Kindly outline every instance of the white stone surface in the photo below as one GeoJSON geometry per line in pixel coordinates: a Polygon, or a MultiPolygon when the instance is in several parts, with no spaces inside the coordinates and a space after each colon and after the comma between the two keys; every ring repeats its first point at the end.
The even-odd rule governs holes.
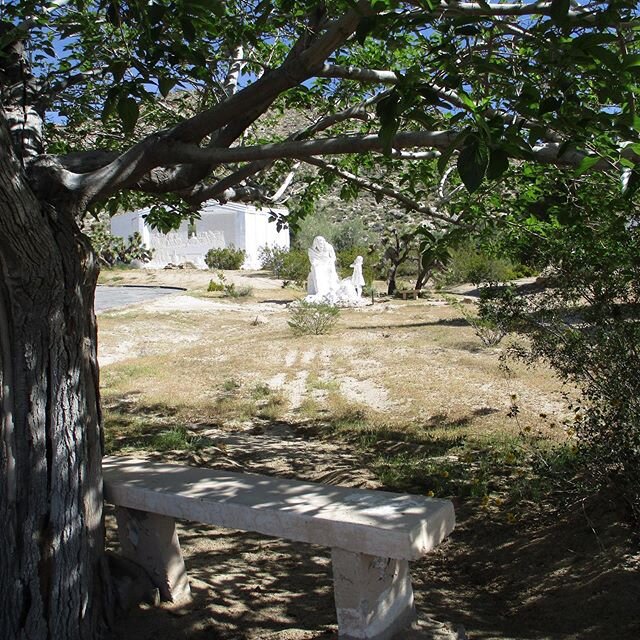
{"type": "Polygon", "coordinates": [[[162,600],[178,603],[191,600],[191,594],[186,570],[173,518],[151,513],[120,507],[116,507],[116,515],[120,544],[123,555],[141,566],[146,570],[155,586],[159,589],[162,600]]]}
{"type": "Polygon", "coordinates": [[[441,542],[454,528],[454,510],[451,501],[416,496],[308,483],[264,476],[226,472],[159,463],[123,457],[107,457],[103,462],[106,500],[119,506],[246,531],[251,531],[298,541],[339,548],[348,551],[390,558],[409,560],[417,559],[441,542]]]}
{"type": "Polygon", "coordinates": [[[416,619],[416,614],[408,564],[407,560],[399,560],[349,552],[334,548],[332,552],[332,560],[334,579],[334,591],[339,630],[339,639],[344,640],[389,640],[416,619]]]}

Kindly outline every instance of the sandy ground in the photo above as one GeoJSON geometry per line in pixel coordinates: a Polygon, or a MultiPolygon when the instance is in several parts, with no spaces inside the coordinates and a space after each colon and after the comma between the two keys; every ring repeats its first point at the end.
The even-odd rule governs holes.
{"type": "MultiPolygon", "coordinates": [[[[532,505],[530,518],[509,524],[499,512],[469,502],[456,502],[457,528],[453,535],[434,552],[411,566],[421,629],[398,638],[550,640],[620,640],[640,637],[640,620],[637,614],[640,598],[640,557],[627,542],[629,535],[617,509],[601,501],[581,502],[561,513],[532,505]]],[[[322,370],[324,360],[342,357],[346,361],[342,372],[327,379],[349,400],[392,414],[403,411],[402,401],[380,381],[378,344],[401,358],[405,349],[421,350],[433,377],[423,386],[427,395],[430,385],[451,384],[448,380],[438,381],[439,358],[451,358],[442,349],[422,344],[407,345],[406,304],[390,302],[357,312],[368,330],[352,344],[277,343],[273,337],[286,328],[282,288],[262,274],[243,276],[262,291],[259,301],[235,303],[180,294],[151,302],[139,308],[110,312],[101,329],[101,366],[162,354],[211,338],[204,328],[177,332],[170,323],[203,312],[230,339],[242,344],[242,331],[262,331],[273,348],[279,364],[268,379],[269,386],[287,393],[290,412],[280,421],[256,420],[230,428],[200,424],[199,430],[212,444],[196,453],[163,453],[162,458],[189,464],[299,478],[306,480],[371,488],[380,486],[364,458],[344,442],[330,442],[316,438],[313,430],[295,422],[296,410],[309,394],[308,380],[322,370]],[[133,312],[156,320],[143,337],[128,320],[133,312]],[[394,314],[406,324],[405,329],[392,329],[394,314]],[[266,323],[253,325],[254,318],[263,318],[266,323]]],[[[311,640],[336,638],[329,549],[294,543],[192,523],[182,523],[179,532],[195,601],[187,607],[140,608],[117,620],[113,640],[311,640]]],[[[148,273],[141,271],[129,283],[203,286],[210,274],[148,273]]],[[[518,382],[521,401],[549,414],[563,409],[559,394],[530,389],[518,382]]],[[[473,389],[485,387],[486,395],[461,399],[465,407],[482,415],[505,394],[503,389],[494,397],[481,371],[473,389]]],[[[430,322],[429,303],[415,308],[420,323],[430,322]]],[[[472,366],[475,356],[473,350],[460,356],[460,366],[472,366]]],[[[108,516],[109,543],[117,549],[112,516],[108,516]]],[[[212,350],[208,357],[220,363],[230,356],[212,350]]],[[[401,384],[409,385],[416,372],[407,370],[401,384]]],[[[313,391],[320,400],[326,391],[319,387],[313,391]]]]}

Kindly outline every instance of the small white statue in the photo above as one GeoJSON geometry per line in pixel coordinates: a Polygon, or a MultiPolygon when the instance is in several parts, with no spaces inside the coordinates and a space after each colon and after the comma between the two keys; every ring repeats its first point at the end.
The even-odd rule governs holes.
{"type": "Polygon", "coordinates": [[[357,256],[353,263],[349,266],[354,269],[353,270],[351,281],[355,289],[357,295],[359,298],[362,294],[362,288],[365,283],[362,270],[363,260],[363,256],[357,256]]]}
{"type": "Polygon", "coordinates": [[[335,265],[336,261],[336,256],[332,245],[321,236],[318,236],[314,238],[311,248],[308,249],[308,254],[311,265],[311,270],[308,279],[307,286],[308,294],[311,295],[323,296],[337,289],[339,285],[339,280],[335,265]]]}

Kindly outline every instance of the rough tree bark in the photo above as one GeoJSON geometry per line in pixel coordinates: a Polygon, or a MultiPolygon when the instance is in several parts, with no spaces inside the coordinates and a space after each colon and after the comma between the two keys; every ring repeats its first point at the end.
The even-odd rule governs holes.
{"type": "Polygon", "coordinates": [[[93,306],[97,267],[89,245],[74,221],[74,203],[59,196],[56,206],[43,203],[32,190],[13,151],[8,129],[0,110],[0,518],[2,532],[0,546],[0,638],[87,640],[98,637],[101,624],[103,536],[101,458],[102,454],[95,319],[93,306]]]}

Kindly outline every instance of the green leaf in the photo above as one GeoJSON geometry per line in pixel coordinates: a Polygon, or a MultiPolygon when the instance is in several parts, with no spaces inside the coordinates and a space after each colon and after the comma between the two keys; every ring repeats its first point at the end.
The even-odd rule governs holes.
{"type": "Polygon", "coordinates": [[[118,114],[122,122],[125,133],[129,134],[133,132],[139,116],[139,107],[135,100],[129,96],[124,96],[119,99],[117,106],[118,114]]]}
{"type": "Polygon", "coordinates": [[[470,194],[475,192],[481,184],[485,175],[488,166],[489,158],[489,150],[486,144],[481,138],[476,135],[469,135],[463,148],[458,158],[457,165],[458,171],[461,179],[470,194]]]}
{"type": "Polygon", "coordinates": [[[586,172],[600,161],[602,159],[598,156],[585,156],[582,160],[577,168],[573,174],[577,176],[581,175],[586,172]]]}
{"type": "Polygon", "coordinates": [[[553,96],[549,96],[541,101],[539,107],[538,111],[538,115],[544,115],[545,113],[554,112],[562,105],[564,99],[557,97],[553,96]]]}
{"type": "Polygon", "coordinates": [[[627,68],[640,67],[640,54],[629,55],[625,56],[624,61],[624,67],[627,68]]]}
{"type": "Polygon", "coordinates": [[[559,22],[563,21],[566,19],[568,12],[570,8],[570,0],[552,0],[549,12],[554,21],[559,22]]]}
{"type": "Polygon", "coordinates": [[[394,90],[384,99],[379,102],[376,107],[376,112],[380,119],[381,127],[378,134],[383,146],[383,152],[387,155],[391,153],[393,139],[397,132],[399,127],[398,110],[398,106],[400,98],[398,92],[394,90]]]}
{"type": "Polygon", "coordinates": [[[159,77],[158,84],[160,92],[163,97],[167,97],[167,96],[176,83],[174,79],[167,77],[159,77]]]}
{"type": "Polygon", "coordinates": [[[471,111],[474,112],[476,111],[476,104],[471,98],[465,91],[461,90],[459,93],[459,96],[464,105],[471,111]]]}
{"type": "Polygon", "coordinates": [[[489,163],[486,172],[486,176],[488,180],[495,180],[501,177],[509,168],[509,157],[505,150],[501,148],[495,148],[490,151],[489,163]]]}
{"type": "Polygon", "coordinates": [[[619,69],[621,62],[615,53],[601,46],[595,46],[590,49],[589,52],[596,60],[602,63],[611,69],[619,69]]]}
{"type": "Polygon", "coordinates": [[[368,16],[362,18],[359,23],[356,29],[355,36],[356,40],[362,45],[363,45],[367,37],[377,26],[378,16],[368,16]]]}

